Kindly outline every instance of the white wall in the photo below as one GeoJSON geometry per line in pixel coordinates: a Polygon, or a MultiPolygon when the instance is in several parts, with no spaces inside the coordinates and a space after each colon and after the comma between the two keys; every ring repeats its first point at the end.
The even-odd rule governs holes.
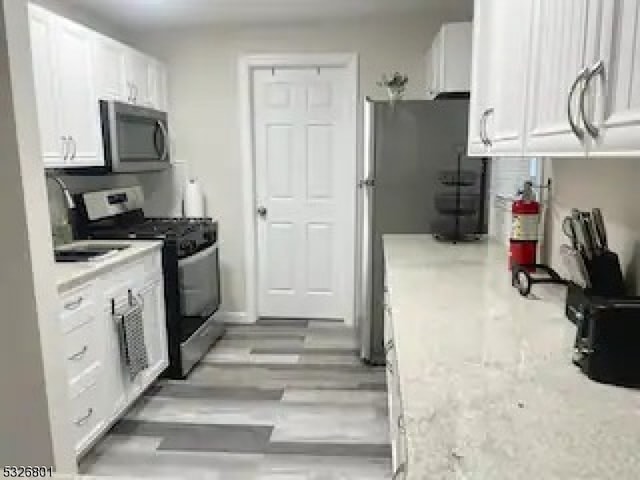
{"type": "Polygon", "coordinates": [[[38,131],[27,19],[26,0],[4,0],[0,5],[0,109],[2,116],[0,123],[0,141],[2,157],[0,217],[4,223],[0,252],[0,366],[0,467],[8,465],[33,465],[54,466],[59,473],[73,473],[76,469],[69,424],[66,374],[63,368],[63,356],[57,347],[62,343],[61,334],[56,322],[58,301],[55,283],[50,280],[55,277],[44,177],[39,141],[32,133],[38,131]]]}
{"type": "Polygon", "coordinates": [[[553,185],[551,207],[551,221],[548,228],[549,248],[552,264],[562,270],[562,262],[559,256],[559,246],[568,241],[562,232],[561,223],[571,208],[588,209],[598,207],[602,209],[608,229],[610,248],[620,255],[622,266],[627,278],[630,290],[640,294],[639,270],[640,260],[640,184],[640,159],[555,159],[547,161],[545,170],[553,178],[553,185]]]}
{"type": "Polygon", "coordinates": [[[425,53],[440,26],[445,21],[466,19],[448,19],[429,16],[405,17],[291,26],[281,25],[264,27],[246,26],[146,33],[132,40],[138,47],[166,60],[169,65],[171,129],[175,138],[175,157],[186,163],[181,174],[199,179],[208,200],[208,214],[220,220],[223,275],[223,310],[229,312],[245,311],[244,236],[242,202],[241,140],[237,81],[238,59],[242,54],[320,52],[355,52],[360,55],[361,95],[382,98],[386,93],[375,85],[383,72],[397,71],[407,73],[410,79],[406,98],[425,98],[425,53]]]}

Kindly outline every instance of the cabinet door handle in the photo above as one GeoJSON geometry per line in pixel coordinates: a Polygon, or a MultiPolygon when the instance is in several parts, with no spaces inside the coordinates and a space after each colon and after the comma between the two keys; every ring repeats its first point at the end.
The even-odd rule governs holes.
{"type": "Polygon", "coordinates": [[[68,137],[64,136],[61,136],[61,151],[63,158],[64,162],[65,161],[67,160],[69,155],[68,150],[68,145],[69,147],[68,141],[68,137]]]}
{"type": "Polygon", "coordinates": [[[394,371],[393,365],[392,362],[388,361],[387,362],[386,366],[389,373],[393,375],[394,371]]]}
{"type": "Polygon", "coordinates": [[[79,360],[83,358],[86,354],[89,348],[86,344],[81,350],[74,354],[68,357],[68,360],[73,361],[79,360]]]}
{"type": "Polygon", "coordinates": [[[136,103],[138,102],[138,96],[139,90],[137,86],[138,85],[133,84],[132,86],[133,96],[133,102],[136,103]]]}
{"type": "Polygon", "coordinates": [[[492,142],[488,136],[487,131],[487,121],[488,117],[494,113],[494,108],[487,108],[483,113],[481,118],[480,133],[481,138],[486,147],[492,147],[492,142]]]}
{"type": "Polygon", "coordinates": [[[578,75],[571,86],[568,94],[567,107],[567,111],[568,121],[571,128],[575,136],[581,140],[584,138],[584,131],[575,123],[574,116],[572,106],[573,99],[575,95],[577,89],[580,84],[584,79],[589,72],[589,70],[586,66],[578,75]]]}
{"type": "Polygon", "coordinates": [[[74,422],[76,426],[80,426],[87,422],[90,419],[94,412],[93,408],[89,408],[86,415],[83,416],[74,421],[74,422]]]}
{"type": "Polygon", "coordinates": [[[71,302],[69,302],[64,305],[64,309],[69,310],[75,310],[80,307],[83,302],[84,298],[82,296],[77,299],[71,302]]]}
{"type": "Polygon", "coordinates": [[[75,159],[77,155],[77,144],[75,139],[71,136],[69,137],[69,141],[73,148],[72,151],[70,160],[72,161],[75,160],[75,159]]]}
{"type": "Polygon", "coordinates": [[[585,125],[585,127],[589,134],[594,138],[598,138],[600,134],[600,130],[589,119],[586,112],[586,105],[587,93],[590,89],[591,83],[596,76],[600,75],[604,77],[605,73],[605,67],[604,62],[601,60],[588,70],[588,72],[585,76],[584,85],[580,95],[580,113],[585,125]]]}
{"type": "Polygon", "coordinates": [[[479,132],[480,137],[482,142],[486,147],[487,145],[487,140],[485,136],[485,131],[486,113],[486,109],[482,114],[480,119],[479,132]]]}
{"type": "Polygon", "coordinates": [[[390,339],[385,346],[385,354],[387,354],[394,348],[394,344],[393,339],[390,339]]]}

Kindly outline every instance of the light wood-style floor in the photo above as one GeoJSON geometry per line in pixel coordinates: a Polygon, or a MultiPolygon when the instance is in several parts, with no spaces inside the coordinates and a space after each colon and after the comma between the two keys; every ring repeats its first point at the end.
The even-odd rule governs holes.
{"type": "Polygon", "coordinates": [[[237,480],[381,480],[391,478],[390,452],[384,369],[364,366],[359,359],[353,330],[338,322],[321,321],[265,319],[253,326],[230,326],[226,334],[185,382],[160,380],[86,457],[81,464],[81,472],[88,476],[108,476],[126,478],[237,480]]]}

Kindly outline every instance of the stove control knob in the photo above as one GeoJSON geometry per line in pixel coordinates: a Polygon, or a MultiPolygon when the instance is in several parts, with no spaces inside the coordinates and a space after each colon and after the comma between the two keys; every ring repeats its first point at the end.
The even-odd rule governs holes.
{"type": "Polygon", "coordinates": [[[191,240],[190,243],[190,251],[195,251],[197,249],[197,245],[198,245],[196,240],[191,240]]]}
{"type": "Polygon", "coordinates": [[[191,242],[185,240],[180,243],[180,250],[184,252],[184,253],[188,253],[190,251],[191,247],[191,242]]]}

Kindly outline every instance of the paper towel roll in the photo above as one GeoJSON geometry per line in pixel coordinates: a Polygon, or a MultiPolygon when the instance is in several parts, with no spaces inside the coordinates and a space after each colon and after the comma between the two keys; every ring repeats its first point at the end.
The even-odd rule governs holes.
{"type": "Polygon", "coordinates": [[[196,180],[190,180],[185,187],[184,200],[184,205],[183,209],[185,217],[205,217],[205,211],[204,198],[201,190],[196,180]]]}

